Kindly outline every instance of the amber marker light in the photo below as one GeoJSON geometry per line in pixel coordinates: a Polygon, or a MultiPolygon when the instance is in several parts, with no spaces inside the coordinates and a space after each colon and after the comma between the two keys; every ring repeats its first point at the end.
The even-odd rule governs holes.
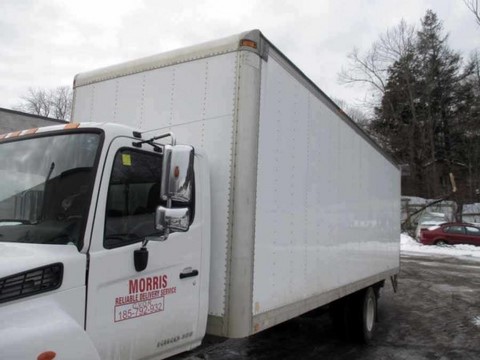
{"type": "Polygon", "coordinates": [[[9,133],[8,137],[10,138],[14,137],[18,137],[20,135],[21,131],[14,131],[16,132],[9,133]]]}
{"type": "Polygon", "coordinates": [[[26,135],[35,134],[37,132],[38,128],[33,128],[25,130],[22,133],[22,135],[26,135]]]}
{"type": "Polygon", "coordinates": [[[177,178],[179,177],[180,173],[179,167],[177,165],[174,169],[174,177],[177,178]]]}
{"type": "Polygon", "coordinates": [[[79,127],[80,125],[80,123],[72,123],[74,122],[67,124],[64,126],[64,129],[75,129],[79,127]]]}
{"type": "Polygon", "coordinates": [[[37,360],[51,360],[55,358],[56,357],[56,353],[53,351],[46,351],[41,353],[37,356],[37,360]]]}
{"type": "Polygon", "coordinates": [[[257,47],[257,43],[251,40],[246,39],[242,39],[240,43],[240,46],[244,46],[249,47],[256,49],[257,47]]]}

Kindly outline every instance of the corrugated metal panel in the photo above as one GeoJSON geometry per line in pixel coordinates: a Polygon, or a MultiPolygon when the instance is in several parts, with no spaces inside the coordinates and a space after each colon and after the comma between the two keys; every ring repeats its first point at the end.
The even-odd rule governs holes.
{"type": "Polygon", "coordinates": [[[254,315],[265,313],[362,280],[399,267],[398,224],[400,179],[399,170],[387,160],[350,126],[313,94],[273,57],[263,63],[258,164],[253,309],[254,315]]]}

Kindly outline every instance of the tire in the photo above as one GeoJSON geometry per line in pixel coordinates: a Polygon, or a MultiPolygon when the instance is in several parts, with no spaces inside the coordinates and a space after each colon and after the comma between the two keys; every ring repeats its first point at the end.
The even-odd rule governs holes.
{"type": "Polygon", "coordinates": [[[444,246],[449,244],[444,240],[437,240],[435,243],[435,245],[440,246],[444,246]]]}
{"type": "Polygon", "coordinates": [[[377,294],[371,286],[351,295],[343,299],[338,300],[331,305],[330,311],[333,324],[335,330],[343,339],[364,344],[368,344],[372,339],[376,328],[377,316],[377,294]]]}
{"type": "Polygon", "coordinates": [[[360,297],[358,306],[360,307],[359,311],[361,314],[361,318],[357,326],[358,327],[356,337],[361,343],[368,344],[372,340],[374,332],[376,328],[377,316],[377,297],[372,287],[368,287],[363,293],[360,297]]]}

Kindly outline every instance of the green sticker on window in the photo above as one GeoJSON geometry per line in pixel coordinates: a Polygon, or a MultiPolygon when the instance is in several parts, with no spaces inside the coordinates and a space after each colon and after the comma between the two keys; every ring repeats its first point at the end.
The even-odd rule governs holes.
{"type": "Polygon", "coordinates": [[[130,166],[132,165],[131,160],[131,155],[129,154],[122,154],[122,164],[125,166],[130,166]]]}

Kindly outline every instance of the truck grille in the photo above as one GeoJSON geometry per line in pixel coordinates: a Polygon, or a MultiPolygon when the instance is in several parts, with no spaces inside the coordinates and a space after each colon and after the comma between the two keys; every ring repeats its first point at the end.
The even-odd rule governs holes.
{"type": "Polygon", "coordinates": [[[55,263],[5,277],[0,279],[0,303],[38,294],[57,289],[61,286],[63,275],[63,263],[55,263]]]}

